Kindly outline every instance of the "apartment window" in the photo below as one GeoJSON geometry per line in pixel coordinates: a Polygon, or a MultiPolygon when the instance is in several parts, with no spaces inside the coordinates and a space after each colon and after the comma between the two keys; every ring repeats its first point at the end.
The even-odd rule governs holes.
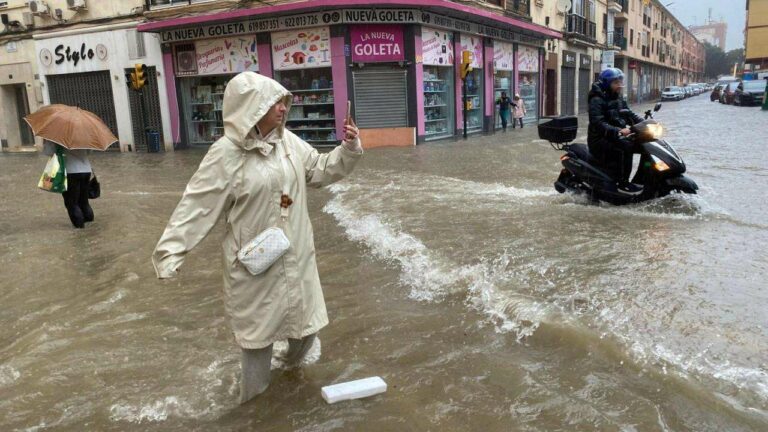
{"type": "Polygon", "coordinates": [[[589,8],[589,18],[591,22],[596,22],[596,9],[594,0],[589,0],[588,6],[589,8]]]}
{"type": "Polygon", "coordinates": [[[503,0],[485,0],[485,2],[495,5],[499,6],[503,6],[503,0]]]}
{"type": "Polygon", "coordinates": [[[607,25],[608,21],[607,14],[603,14],[603,31],[606,32],[607,32],[607,25]]]}
{"type": "Polygon", "coordinates": [[[572,9],[572,13],[583,17],[585,16],[584,9],[584,0],[574,0],[573,2],[572,9]]]}
{"type": "Polygon", "coordinates": [[[634,45],[634,30],[632,29],[630,29],[630,45],[634,45]]]}

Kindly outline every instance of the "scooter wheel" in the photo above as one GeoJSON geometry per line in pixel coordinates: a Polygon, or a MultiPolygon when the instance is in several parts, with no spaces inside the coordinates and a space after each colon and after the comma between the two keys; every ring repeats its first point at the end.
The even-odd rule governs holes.
{"type": "Polygon", "coordinates": [[[566,189],[559,181],[554,183],[555,190],[560,193],[565,193],[566,189]]]}

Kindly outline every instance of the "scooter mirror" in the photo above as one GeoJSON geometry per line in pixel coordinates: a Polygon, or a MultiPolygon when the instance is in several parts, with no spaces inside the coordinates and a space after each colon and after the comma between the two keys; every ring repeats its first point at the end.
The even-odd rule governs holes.
{"type": "Polygon", "coordinates": [[[660,102],[656,104],[654,108],[654,112],[658,112],[661,109],[662,105],[660,102]]]}

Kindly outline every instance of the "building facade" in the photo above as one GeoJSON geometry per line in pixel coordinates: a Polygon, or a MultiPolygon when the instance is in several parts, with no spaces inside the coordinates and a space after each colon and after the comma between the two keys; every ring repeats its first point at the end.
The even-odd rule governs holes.
{"type": "Polygon", "coordinates": [[[746,4],[747,10],[747,22],[745,38],[746,54],[745,64],[749,65],[749,70],[755,72],[768,72],[768,0],[748,0],[746,4]]]}
{"type": "Polygon", "coordinates": [[[5,151],[36,150],[41,144],[40,140],[35,140],[22,118],[42,105],[58,103],[81,107],[99,115],[120,140],[113,150],[146,150],[146,136],[143,130],[148,127],[161,133],[161,140],[169,147],[173,142],[168,124],[170,120],[164,81],[158,78],[164,75],[159,41],[155,36],[136,32],[136,28],[142,18],[145,3],[140,0],[110,1],[71,1],[63,0],[33,1],[9,0],[0,9],[4,30],[0,36],[0,107],[3,115],[0,124],[0,136],[5,151]],[[137,62],[150,65],[149,85],[141,95],[128,89],[126,74],[137,62]],[[144,98],[148,113],[149,125],[143,125],[140,98],[144,98]]]}
{"type": "Polygon", "coordinates": [[[519,93],[527,105],[526,121],[535,121],[541,113],[542,69],[545,41],[562,37],[560,32],[530,22],[527,18],[528,2],[475,2],[459,3],[442,0],[399,0],[373,6],[350,0],[317,0],[256,5],[247,9],[233,9],[230,2],[148,2],[147,22],[139,26],[139,31],[157,34],[162,45],[167,95],[171,109],[171,128],[183,145],[208,145],[223,135],[222,107],[223,91],[229,79],[243,70],[253,71],[278,80],[295,95],[286,126],[314,146],[333,146],[339,144],[348,99],[367,146],[386,145],[407,145],[462,135],[466,124],[467,133],[492,133],[501,126],[495,101],[502,92],[519,93]],[[463,88],[459,68],[463,51],[472,52],[472,69],[463,88]],[[466,107],[462,102],[464,90],[467,95],[466,107]]]}

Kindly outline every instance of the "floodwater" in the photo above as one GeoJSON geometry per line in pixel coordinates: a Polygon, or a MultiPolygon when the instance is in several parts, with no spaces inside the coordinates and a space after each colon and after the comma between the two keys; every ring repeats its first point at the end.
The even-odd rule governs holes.
{"type": "Polygon", "coordinates": [[[764,127],[768,112],[713,104],[704,96],[665,105],[657,115],[702,191],[698,196],[674,196],[631,207],[595,206],[553,190],[561,155],[536,139],[534,127],[460,142],[433,143],[410,149],[369,150],[352,177],[328,189],[310,194],[321,276],[331,321],[307,366],[301,371],[275,371],[271,388],[244,407],[237,404],[239,357],[223,312],[219,244],[221,225],[189,256],[177,280],[156,281],[149,257],[184,187],[203,155],[199,150],[157,155],[99,154],[92,159],[102,184],[102,198],[93,202],[97,220],[85,230],[71,230],[60,198],[34,188],[45,161],[41,155],[0,155],[0,430],[283,431],[768,431],[768,198],[768,156],[764,127]],[[319,395],[323,385],[376,375],[386,379],[387,394],[328,406],[319,395]]]}

